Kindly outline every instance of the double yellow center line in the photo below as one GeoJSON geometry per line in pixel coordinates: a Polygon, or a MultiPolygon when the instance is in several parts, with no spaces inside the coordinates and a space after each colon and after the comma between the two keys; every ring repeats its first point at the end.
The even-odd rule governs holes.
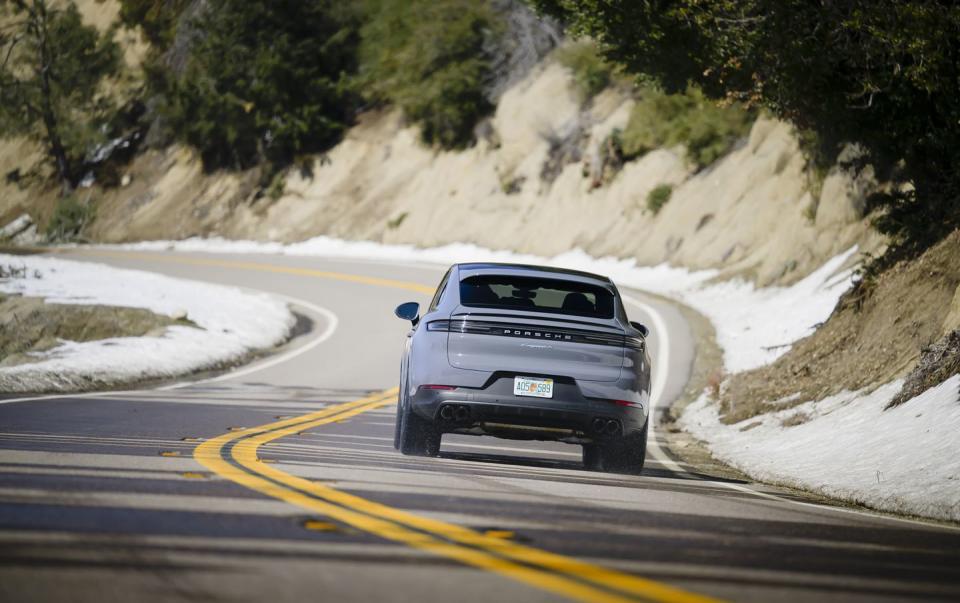
{"type": "MultiPolygon", "coordinates": [[[[216,474],[264,494],[324,515],[333,520],[371,534],[457,561],[470,566],[500,574],[537,588],[579,601],[600,602],[654,601],[682,603],[705,603],[717,600],[675,588],[665,584],[616,571],[451,524],[422,517],[337,490],[328,486],[292,475],[261,462],[258,455],[259,447],[284,437],[327,424],[342,421],[368,411],[395,403],[398,390],[394,389],[301,416],[228,433],[203,443],[195,449],[194,456],[203,465],[216,474]]],[[[418,283],[290,266],[209,258],[149,256],[151,261],[275,273],[399,289],[430,295],[434,290],[418,283]]],[[[99,250],[90,254],[142,259],[142,254],[99,250]]]]}
{"type": "Polygon", "coordinates": [[[503,575],[537,588],[580,601],[617,603],[637,600],[694,603],[714,600],[650,580],[604,568],[571,558],[530,547],[463,527],[419,516],[334,489],[328,486],[292,475],[261,462],[258,453],[260,447],[281,438],[352,417],[396,402],[397,387],[377,394],[301,416],[225,434],[203,443],[195,449],[194,458],[213,472],[256,491],[315,512],[354,528],[396,542],[455,560],[464,564],[503,575]]]}

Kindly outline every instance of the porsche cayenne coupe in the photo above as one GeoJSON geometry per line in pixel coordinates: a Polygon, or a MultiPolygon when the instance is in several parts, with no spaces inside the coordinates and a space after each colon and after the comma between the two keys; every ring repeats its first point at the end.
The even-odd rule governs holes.
{"type": "Polygon", "coordinates": [[[584,466],[593,470],[636,473],[643,469],[649,416],[650,362],[646,347],[647,328],[628,321],[619,292],[608,278],[587,273],[546,267],[487,263],[454,264],[443,278],[428,308],[421,314],[418,303],[408,302],[397,307],[397,316],[412,323],[402,356],[395,445],[404,455],[437,455],[443,433],[493,436],[514,439],[556,441],[582,445],[584,466]]]}

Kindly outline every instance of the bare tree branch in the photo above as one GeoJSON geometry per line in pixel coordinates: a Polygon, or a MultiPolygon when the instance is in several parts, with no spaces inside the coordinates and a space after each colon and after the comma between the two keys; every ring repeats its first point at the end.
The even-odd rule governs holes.
{"type": "Polygon", "coordinates": [[[0,64],[0,70],[5,70],[10,59],[17,44],[25,37],[21,34],[21,35],[14,37],[10,42],[3,60],[0,64]]]}

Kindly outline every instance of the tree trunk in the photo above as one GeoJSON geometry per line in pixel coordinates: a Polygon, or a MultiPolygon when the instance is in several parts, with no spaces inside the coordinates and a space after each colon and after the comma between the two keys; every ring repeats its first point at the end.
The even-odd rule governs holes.
{"type": "Polygon", "coordinates": [[[54,110],[49,73],[52,60],[48,47],[47,30],[47,22],[48,14],[45,0],[40,0],[34,3],[34,17],[36,21],[35,26],[39,44],[39,64],[40,86],[41,91],[40,112],[46,132],[49,152],[54,160],[64,195],[69,194],[73,189],[72,171],[68,157],[59,132],[59,124],[54,110]]]}
{"type": "MultiPolygon", "coordinates": [[[[52,108],[49,95],[48,84],[41,84],[43,98],[42,103],[42,117],[48,140],[49,151],[55,162],[58,175],[61,181],[63,195],[66,195],[73,191],[72,175],[68,157],[59,134],[58,123],[52,108]]],[[[44,75],[41,82],[46,82],[46,75],[44,75]]]]}

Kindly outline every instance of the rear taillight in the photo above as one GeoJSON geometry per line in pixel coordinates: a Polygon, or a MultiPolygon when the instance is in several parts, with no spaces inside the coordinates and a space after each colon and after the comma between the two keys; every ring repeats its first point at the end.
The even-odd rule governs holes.
{"type": "Polygon", "coordinates": [[[437,320],[429,322],[426,326],[428,331],[450,331],[450,320],[437,320]]]}
{"type": "Polygon", "coordinates": [[[618,406],[627,407],[642,407],[642,404],[640,403],[624,400],[606,400],[618,406]]]}
{"type": "Polygon", "coordinates": [[[420,385],[420,389],[432,390],[451,391],[456,389],[456,386],[434,384],[420,385]]]}

